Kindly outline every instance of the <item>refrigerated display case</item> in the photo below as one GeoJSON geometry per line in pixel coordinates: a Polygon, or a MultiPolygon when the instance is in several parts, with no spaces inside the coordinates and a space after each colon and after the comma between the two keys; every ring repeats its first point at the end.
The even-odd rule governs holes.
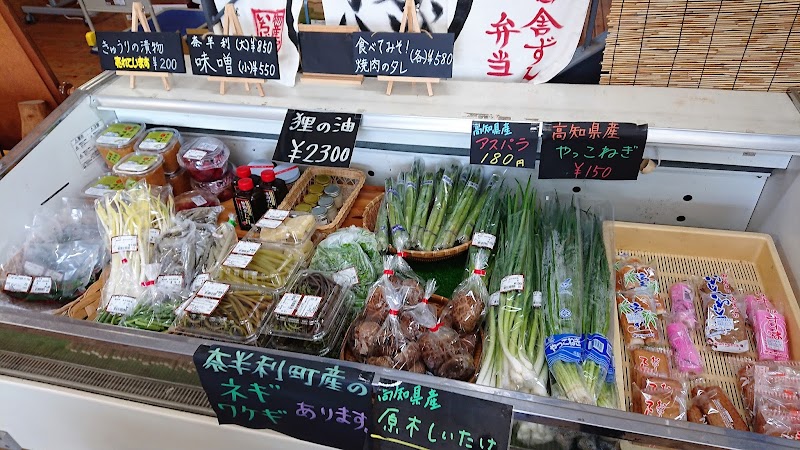
{"type": "MultiPolygon", "coordinates": [[[[171,91],[163,91],[156,80],[143,80],[132,90],[126,79],[107,72],[78,90],[1,162],[0,197],[7,213],[0,223],[0,255],[12,254],[38,207],[62,196],[79,196],[84,187],[103,172],[104,164],[91,147],[91,136],[104,125],[118,120],[177,128],[186,139],[206,134],[221,138],[231,150],[231,160],[236,164],[271,158],[287,109],[356,112],[363,116],[351,165],[368,173],[366,184],[380,184],[419,156],[432,164],[453,159],[467,163],[471,120],[550,121],[606,121],[648,123],[649,131],[645,157],[657,162],[656,169],[634,181],[537,180],[538,188],[612,203],[617,220],[725,229],[773,232],[796,287],[800,270],[800,243],[795,236],[797,219],[790,208],[798,203],[796,155],[800,155],[800,113],[784,94],[614,86],[524,85],[449,81],[440,85],[434,97],[402,90],[387,98],[382,82],[367,80],[362,87],[337,87],[302,84],[289,88],[267,84],[267,97],[234,94],[218,95],[215,85],[198,76],[176,75],[171,91]]],[[[272,448],[316,448],[320,447],[272,432],[217,425],[190,358],[204,340],[120,328],[56,317],[3,304],[0,312],[0,427],[27,448],[110,448],[176,447],[218,448],[224,445],[272,448]]],[[[755,434],[671,421],[370,366],[377,375],[403,381],[426,383],[464,395],[513,404],[515,419],[555,427],[563,433],[581,432],[632,443],[679,448],[792,448],[792,442],[755,434]]],[[[507,168],[505,176],[525,180],[537,170],[507,168]]],[[[343,366],[366,367],[355,363],[340,362],[343,366]]],[[[317,357],[294,355],[312,361],[317,357]]]]}

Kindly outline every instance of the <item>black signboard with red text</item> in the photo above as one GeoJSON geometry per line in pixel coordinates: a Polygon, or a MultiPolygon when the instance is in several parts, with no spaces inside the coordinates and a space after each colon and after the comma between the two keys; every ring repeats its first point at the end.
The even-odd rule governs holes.
{"type": "Polygon", "coordinates": [[[607,122],[544,122],[542,132],[539,172],[539,179],[587,179],[610,180],[637,180],[646,143],[648,126],[631,123],[607,122]]]}

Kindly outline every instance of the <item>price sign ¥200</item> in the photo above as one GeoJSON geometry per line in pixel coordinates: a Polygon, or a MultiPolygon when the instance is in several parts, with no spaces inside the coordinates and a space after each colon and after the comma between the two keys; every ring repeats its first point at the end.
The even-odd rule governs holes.
{"type": "Polygon", "coordinates": [[[294,110],[288,110],[284,122],[273,159],[296,164],[301,164],[340,167],[349,167],[352,156],[361,119],[361,114],[313,112],[294,110]]]}

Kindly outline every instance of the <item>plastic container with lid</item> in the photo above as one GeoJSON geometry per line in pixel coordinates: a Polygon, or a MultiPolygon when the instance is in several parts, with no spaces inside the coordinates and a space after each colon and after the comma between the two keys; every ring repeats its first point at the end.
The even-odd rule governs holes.
{"type": "Polygon", "coordinates": [[[308,194],[314,194],[312,195],[322,196],[325,188],[326,187],[318,184],[312,184],[312,185],[308,187],[308,194]]]}
{"type": "Polygon", "coordinates": [[[269,291],[248,287],[240,287],[227,285],[214,281],[206,281],[191,298],[184,303],[175,321],[174,331],[180,334],[223,341],[245,344],[255,343],[276,300],[282,295],[282,291],[269,291]]]}
{"type": "Polygon", "coordinates": [[[297,271],[307,258],[302,252],[297,249],[284,245],[277,245],[250,241],[246,239],[239,242],[217,266],[212,275],[212,279],[238,286],[252,286],[265,289],[274,290],[281,289],[288,285],[297,271]],[[248,246],[256,249],[242,254],[241,246],[248,246]]]}
{"type": "Polygon", "coordinates": [[[163,158],[161,155],[152,153],[133,153],[125,156],[114,166],[113,171],[115,175],[122,177],[127,180],[133,180],[138,181],[143,180],[152,185],[165,186],[167,183],[163,166],[163,158]]]}
{"type": "Polygon", "coordinates": [[[321,225],[326,225],[329,223],[328,216],[328,210],[324,207],[320,206],[316,206],[311,209],[311,214],[316,217],[317,222],[321,225]]]}
{"type": "Polygon", "coordinates": [[[133,179],[126,182],[126,180],[119,176],[108,173],[100,176],[93,180],[84,188],[83,193],[84,197],[96,198],[100,198],[108,194],[112,194],[117,191],[131,187],[134,183],[133,179]]]}
{"type": "Polygon", "coordinates": [[[334,205],[337,210],[342,208],[344,201],[343,197],[341,194],[341,190],[339,186],[334,184],[330,184],[324,188],[324,194],[334,199],[334,205]]]}
{"type": "Polygon", "coordinates": [[[202,207],[211,207],[220,205],[218,198],[208,191],[200,190],[191,190],[174,197],[174,202],[176,211],[180,211],[202,207]]]}
{"type": "Polygon", "coordinates": [[[305,212],[310,213],[312,208],[314,207],[314,205],[310,205],[306,203],[301,203],[295,206],[295,210],[301,212],[305,212]]]}
{"type": "Polygon", "coordinates": [[[181,168],[178,163],[177,156],[180,149],[180,134],[178,130],[172,128],[162,127],[153,128],[147,129],[142,140],[137,143],[135,149],[138,152],[147,152],[160,154],[164,160],[164,171],[170,173],[175,173],[181,168]]]}
{"type": "Polygon", "coordinates": [[[248,234],[245,239],[251,238],[258,241],[271,244],[296,245],[303,244],[311,240],[312,235],[316,229],[317,225],[316,221],[310,213],[297,211],[284,211],[272,209],[268,211],[260,219],[248,234]]]}
{"type": "Polygon", "coordinates": [[[349,291],[337,284],[335,280],[327,273],[310,270],[304,270],[299,272],[293,283],[276,303],[267,321],[265,332],[271,335],[307,341],[320,341],[329,335],[349,312],[347,301],[349,291]]]}
{"type": "Polygon", "coordinates": [[[188,174],[184,168],[179,168],[179,170],[173,173],[165,173],[166,178],[168,183],[172,186],[173,191],[173,195],[178,195],[182,194],[191,190],[190,178],[189,178],[188,174]]]}
{"type": "Polygon", "coordinates": [[[231,199],[234,195],[234,188],[233,184],[234,176],[230,166],[226,166],[223,172],[222,178],[214,181],[204,182],[193,179],[190,180],[190,184],[193,190],[206,190],[217,196],[220,202],[223,202],[231,199]]]}
{"type": "Polygon", "coordinates": [[[314,177],[314,184],[323,186],[323,187],[328,185],[331,184],[331,176],[326,174],[319,174],[314,177]]]}
{"type": "Polygon", "coordinates": [[[259,341],[259,346],[285,351],[289,351],[320,356],[337,355],[333,357],[338,357],[338,353],[344,340],[344,336],[349,325],[355,316],[352,310],[352,305],[355,298],[353,293],[349,291],[346,295],[343,313],[339,315],[340,319],[333,326],[331,330],[318,340],[306,340],[297,338],[285,337],[266,333],[262,336],[265,338],[259,341]]]}
{"type": "Polygon", "coordinates": [[[283,179],[287,186],[290,190],[293,184],[300,176],[300,170],[298,166],[294,164],[288,163],[278,163],[273,169],[277,178],[283,179]]]}
{"type": "Polygon", "coordinates": [[[217,181],[223,178],[229,171],[227,166],[230,153],[229,149],[221,140],[211,137],[201,137],[184,146],[178,154],[178,161],[180,165],[188,170],[189,174],[194,180],[202,182],[208,182],[217,181]]]}
{"type": "Polygon", "coordinates": [[[256,176],[260,178],[261,172],[266,169],[274,169],[275,167],[274,163],[271,161],[263,159],[259,159],[250,162],[246,165],[251,169],[251,174],[256,176]]]}
{"type": "Polygon", "coordinates": [[[144,133],[145,129],[145,125],[141,123],[133,123],[117,122],[111,124],[95,136],[95,145],[101,155],[109,168],[113,168],[125,155],[133,153],[135,149],[135,145],[144,133]]]}

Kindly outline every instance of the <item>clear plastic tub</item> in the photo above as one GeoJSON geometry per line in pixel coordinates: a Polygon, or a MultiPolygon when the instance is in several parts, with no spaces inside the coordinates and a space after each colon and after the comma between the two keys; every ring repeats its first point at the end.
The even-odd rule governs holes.
{"type": "Polygon", "coordinates": [[[166,178],[168,183],[172,186],[173,195],[179,195],[192,190],[190,179],[187,172],[184,168],[179,168],[179,170],[175,172],[171,173],[165,173],[166,178]]]}
{"type": "Polygon", "coordinates": [[[206,297],[198,294],[204,293],[205,284],[217,282],[206,282],[191,298],[181,306],[181,311],[176,318],[173,331],[180,334],[223,341],[245,344],[252,344],[256,341],[275,302],[281,295],[282,291],[267,291],[254,288],[246,288],[230,286],[221,298],[206,297]]]}
{"type": "Polygon", "coordinates": [[[117,122],[111,124],[95,136],[95,145],[99,152],[110,169],[122,159],[126,155],[134,152],[136,143],[144,133],[145,129],[145,125],[141,123],[131,123],[117,122]]]}
{"type": "Polygon", "coordinates": [[[222,178],[218,180],[205,182],[199,181],[193,178],[190,181],[190,185],[193,190],[205,190],[217,196],[221,203],[234,197],[234,186],[233,188],[234,174],[230,166],[226,166],[223,172],[222,178]]]}
{"type": "Polygon", "coordinates": [[[199,190],[191,190],[182,194],[175,196],[174,201],[176,211],[188,210],[200,207],[208,207],[219,206],[220,203],[216,196],[207,191],[199,190]]]}
{"type": "Polygon", "coordinates": [[[138,152],[147,152],[160,154],[164,159],[164,171],[170,173],[175,173],[181,168],[178,163],[177,156],[181,147],[180,142],[180,134],[178,130],[172,128],[162,127],[147,129],[142,140],[137,143],[135,149],[138,152]]]}
{"type": "MultiPolygon", "coordinates": [[[[241,253],[237,244],[217,266],[212,274],[212,278],[221,282],[241,286],[254,286],[264,289],[276,290],[281,289],[290,284],[292,278],[306,261],[306,256],[298,250],[288,246],[260,243],[255,242],[257,249],[251,256],[241,253]]],[[[249,241],[243,240],[239,244],[249,241]]]]}
{"type": "Polygon", "coordinates": [[[220,180],[230,171],[227,167],[230,151],[228,147],[220,140],[212,137],[200,137],[183,147],[178,154],[178,161],[181,166],[187,169],[193,180],[204,182],[211,182],[220,180]]]}
{"type": "Polygon", "coordinates": [[[112,194],[115,192],[132,186],[134,182],[130,181],[126,182],[124,178],[110,173],[106,173],[91,181],[83,190],[83,194],[85,197],[96,198],[100,198],[110,193],[112,194]]]}
{"type": "Polygon", "coordinates": [[[346,314],[344,307],[347,290],[338,285],[333,277],[323,272],[308,270],[304,270],[299,272],[293,283],[277,302],[267,322],[266,332],[272,335],[308,341],[318,341],[326,337],[329,333],[341,319],[340,314],[346,314]]]}
{"type": "Polygon", "coordinates": [[[338,359],[338,352],[343,341],[346,330],[354,318],[355,314],[352,308],[355,297],[353,293],[349,291],[345,293],[344,300],[342,307],[330,329],[324,336],[317,340],[308,340],[290,337],[286,337],[274,334],[269,334],[270,328],[269,321],[265,328],[264,339],[259,341],[259,346],[285,351],[289,351],[320,356],[335,355],[338,359]]]}
{"type": "Polygon", "coordinates": [[[304,259],[309,260],[313,253],[314,247],[311,239],[318,225],[314,216],[309,213],[298,211],[290,211],[270,210],[250,230],[245,237],[246,240],[260,241],[265,243],[291,246],[303,253],[304,259]],[[286,218],[281,221],[277,220],[285,214],[286,218]]]}
{"type": "Polygon", "coordinates": [[[151,185],[163,186],[167,184],[163,166],[163,156],[153,153],[133,153],[125,156],[114,166],[113,170],[114,174],[128,180],[132,180],[137,181],[144,180],[151,185]]]}

